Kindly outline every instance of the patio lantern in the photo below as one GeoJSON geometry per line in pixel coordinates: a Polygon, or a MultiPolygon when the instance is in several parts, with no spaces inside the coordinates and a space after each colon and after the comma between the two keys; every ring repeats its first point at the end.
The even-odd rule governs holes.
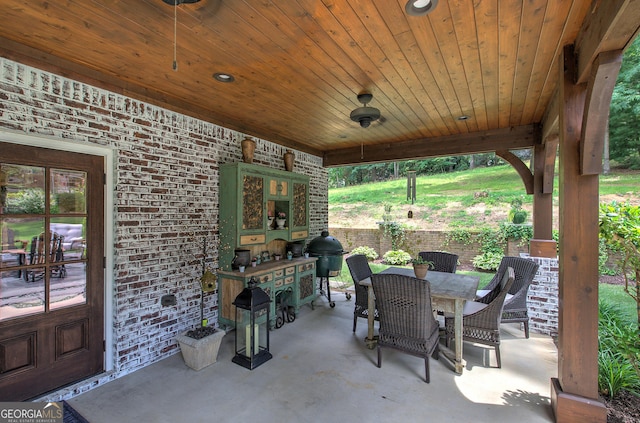
{"type": "Polygon", "coordinates": [[[235,355],[231,361],[248,369],[252,370],[272,358],[269,348],[270,297],[267,293],[257,286],[257,282],[252,276],[247,287],[236,297],[233,303],[236,307],[235,332],[235,355]]]}

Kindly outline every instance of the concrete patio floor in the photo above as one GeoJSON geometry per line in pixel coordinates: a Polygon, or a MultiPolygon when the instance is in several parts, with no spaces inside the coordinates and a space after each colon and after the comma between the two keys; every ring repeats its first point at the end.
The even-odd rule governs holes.
{"type": "Polygon", "coordinates": [[[549,398],[551,378],[557,375],[557,349],[550,337],[536,334],[527,339],[517,325],[502,325],[502,369],[495,368],[494,349],[464,343],[466,366],[462,375],[456,375],[444,361],[430,360],[431,384],[424,383],[424,363],[422,359],[388,349],[383,349],[382,368],[376,368],[376,350],[368,350],[363,342],[367,329],[366,319],[359,319],[356,333],[352,334],[353,300],[347,301],[343,293],[331,292],[336,308],[330,308],[325,298],[316,299],[315,311],[303,306],[295,321],[271,332],[271,349],[274,358],[251,372],[231,362],[234,352],[234,331],[224,337],[217,363],[197,372],[185,366],[180,353],[69,400],[70,404],[92,423],[133,422],[214,422],[249,421],[272,422],[368,421],[391,422],[412,421],[465,422],[553,422],[549,398]]]}

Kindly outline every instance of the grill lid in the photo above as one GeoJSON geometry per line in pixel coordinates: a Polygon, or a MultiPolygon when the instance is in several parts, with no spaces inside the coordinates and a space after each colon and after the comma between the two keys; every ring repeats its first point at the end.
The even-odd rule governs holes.
{"type": "Polygon", "coordinates": [[[342,255],[344,252],[343,248],[340,242],[335,238],[329,235],[329,231],[324,230],[319,237],[314,238],[308,245],[307,250],[310,254],[317,255],[342,255]]]}

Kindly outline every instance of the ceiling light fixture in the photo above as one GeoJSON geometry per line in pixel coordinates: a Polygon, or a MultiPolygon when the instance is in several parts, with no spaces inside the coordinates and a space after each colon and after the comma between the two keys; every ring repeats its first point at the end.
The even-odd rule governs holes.
{"type": "Polygon", "coordinates": [[[371,122],[376,120],[380,118],[380,111],[376,108],[371,107],[367,107],[367,103],[371,101],[373,97],[372,94],[366,93],[362,93],[357,96],[359,102],[363,103],[364,107],[360,107],[353,110],[350,115],[351,120],[359,123],[362,128],[366,128],[370,126],[371,122]]]}
{"type": "Polygon", "coordinates": [[[213,78],[220,82],[228,83],[233,82],[234,82],[235,78],[230,74],[217,72],[213,74],[213,78]]]}
{"type": "Polygon", "coordinates": [[[469,119],[469,116],[465,115],[464,115],[457,117],[457,120],[462,121],[464,121],[469,119]]]}
{"type": "Polygon", "coordinates": [[[438,4],[438,0],[409,0],[405,6],[405,10],[408,15],[415,16],[422,16],[427,14],[433,11],[438,4]]]}

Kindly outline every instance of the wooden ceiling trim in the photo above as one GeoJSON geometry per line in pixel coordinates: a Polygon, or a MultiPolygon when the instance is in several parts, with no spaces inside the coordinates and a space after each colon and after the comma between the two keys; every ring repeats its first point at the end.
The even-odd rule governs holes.
{"type": "Polygon", "coordinates": [[[523,112],[522,122],[541,121],[542,114],[538,109],[539,102],[547,102],[552,91],[548,90],[543,92],[539,92],[539,87],[544,87],[548,82],[552,74],[557,81],[557,72],[551,73],[549,69],[550,65],[557,64],[557,58],[561,49],[563,30],[565,26],[566,19],[571,9],[573,2],[569,2],[565,0],[549,0],[545,12],[544,21],[539,38],[538,47],[532,72],[527,91],[526,98],[527,104],[532,105],[523,112]]]}
{"type": "Polygon", "coordinates": [[[323,158],[323,166],[327,167],[377,162],[392,161],[444,156],[472,154],[500,150],[513,150],[529,148],[540,142],[540,131],[538,126],[534,125],[523,126],[447,136],[429,139],[418,139],[409,141],[369,145],[365,145],[361,151],[361,147],[338,149],[325,152],[323,158]]]}
{"type": "Polygon", "coordinates": [[[598,55],[591,68],[592,73],[587,86],[587,90],[580,142],[580,170],[582,175],[596,175],[602,172],[602,160],[605,136],[608,129],[607,125],[612,94],[622,61],[622,50],[610,52],[604,52],[598,55]]]}
{"type": "Polygon", "coordinates": [[[458,46],[455,50],[458,54],[465,81],[470,97],[472,111],[466,113],[470,118],[466,122],[469,131],[485,130],[489,128],[487,113],[487,103],[493,101],[488,101],[487,97],[494,93],[497,85],[497,73],[495,67],[497,60],[497,27],[495,3],[491,2],[477,3],[477,10],[474,14],[474,8],[465,7],[461,0],[447,2],[452,19],[453,26],[458,46]],[[482,44],[482,56],[492,65],[483,67],[479,44],[482,44]],[[478,31],[478,26],[482,27],[482,31],[478,31]]]}
{"type": "Polygon", "coordinates": [[[542,143],[545,143],[549,137],[559,134],[559,92],[556,88],[556,90],[551,97],[551,100],[546,109],[542,121],[542,143]]]}
{"type": "MultiPolygon", "coordinates": [[[[520,35],[519,29],[522,18],[522,0],[500,0],[498,8],[498,23],[500,30],[498,34],[499,38],[499,60],[496,69],[499,75],[498,99],[499,127],[508,127],[510,123],[511,103],[511,94],[513,90],[515,79],[516,66],[515,59],[518,53],[518,42],[520,35]]],[[[486,66],[492,66],[490,63],[486,66]]]]}
{"type": "Polygon", "coordinates": [[[591,65],[598,54],[604,51],[624,50],[633,39],[633,35],[638,33],[640,29],[640,0],[607,0],[593,3],[593,9],[583,22],[581,30],[575,42],[575,46],[578,63],[577,77],[576,82],[581,84],[589,79],[591,65]]]}
{"type": "MultiPolygon", "coordinates": [[[[379,51],[376,43],[371,40],[370,36],[365,39],[354,39],[349,31],[354,21],[361,30],[365,29],[351,8],[344,4],[335,4],[329,11],[324,8],[319,8],[313,18],[331,38],[335,44],[341,46],[354,62],[359,73],[361,80],[353,84],[352,91],[356,102],[356,95],[363,90],[371,92],[374,96],[374,102],[370,105],[379,108],[386,121],[383,125],[375,124],[376,128],[389,128],[385,130],[399,133],[407,129],[404,122],[403,116],[395,116],[392,110],[391,104],[402,104],[402,94],[396,90],[394,83],[399,83],[401,78],[396,71],[388,62],[387,58],[379,51]],[[382,62],[379,67],[376,61],[382,62]],[[391,96],[383,94],[391,92],[391,96]]],[[[344,140],[344,144],[356,145],[362,139],[357,135],[360,129],[357,124],[351,122],[352,135],[344,140]]],[[[380,141],[386,138],[379,136],[379,131],[374,133],[376,138],[380,141]]],[[[344,115],[347,120],[350,110],[344,115]]],[[[412,119],[418,119],[414,112],[412,119]]],[[[354,104],[354,108],[360,106],[360,104],[354,104]]],[[[412,110],[407,109],[408,115],[412,110]]]]}
{"type": "MultiPolygon", "coordinates": [[[[382,51],[386,42],[397,47],[398,58],[393,63],[400,63],[404,65],[396,68],[396,72],[416,88],[410,90],[417,101],[416,115],[421,119],[416,124],[415,136],[419,137],[419,133],[425,133],[423,128],[434,136],[441,136],[451,130],[450,122],[445,121],[439,112],[435,102],[440,101],[444,104],[443,100],[433,95],[430,89],[434,86],[432,77],[428,66],[417,45],[417,41],[409,28],[406,15],[403,7],[389,7],[388,0],[373,1],[380,17],[386,24],[385,30],[378,30],[374,27],[370,28],[371,33],[376,34],[376,38],[382,51]]],[[[367,16],[367,5],[371,4],[367,0],[362,11],[363,16],[367,16]]],[[[413,106],[409,102],[408,107],[413,106]]]]}
{"type": "MultiPolygon", "coordinates": [[[[444,61],[442,49],[435,36],[431,21],[444,18],[440,14],[442,9],[438,7],[424,19],[413,19],[409,21],[411,27],[416,37],[417,44],[429,67],[434,79],[433,85],[431,89],[439,92],[439,96],[443,99],[446,106],[444,110],[448,111],[448,119],[470,113],[461,108],[459,103],[444,61]]],[[[464,133],[469,131],[466,122],[455,120],[452,122],[456,127],[457,133],[464,133]]]]}
{"type": "Polygon", "coordinates": [[[538,37],[540,33],[544,20],[546,5],[546,0],[534,0],[532,1],[524,2],[523,12],[523,16],[518,46],[513,94],[511,100],[512,105],[511,109],[510,122],[511,125],[520,125],[527,106],[526,101],[526,97],[536,58],[536,53],[539,41],[538,37]]]}
{"type": "Polygon", "coordinates": [[[499,117],[499,110],[497,106],[499,103],[500,71],[498,68],[500,50],[499,35],[500,31],[499,20],[499,2],[480,2],[476,4],[475,22],[474,29],[476,30],[478,39],[477,50],[479,62],[480,62],[483,97],[483,109],[480,113],[484,115],[484,119],[479,121],[478,128],[483,130],[500,126],[499,117]],[[478,28],[483,29],[478,32],[478,28]]]}
{"type": "Polygon", "coordinates": [[[377,62],[381,60],[385,63],[389,63],[389,70],[393,69],[393,77],[402,82],[399,86],[401,99],[394,99],[395,105],[400,108],[406,108],[412,112],[404,115],[414,127],[414,132],[420,136],[433,136],[444,132],[439,128],[435,128],[435,122],[421,100],[417,95],[416,90],[410,88],[410,86],[418,87],[422,85],[421,81],[414,71],[397,39],[390,29],[407,18],[400,8],[386,6],[386,8],[379,9],[370,1],[350,2],[360,18],[362,25],[371,36],[370,42],[375,43],[377,62]]]}

